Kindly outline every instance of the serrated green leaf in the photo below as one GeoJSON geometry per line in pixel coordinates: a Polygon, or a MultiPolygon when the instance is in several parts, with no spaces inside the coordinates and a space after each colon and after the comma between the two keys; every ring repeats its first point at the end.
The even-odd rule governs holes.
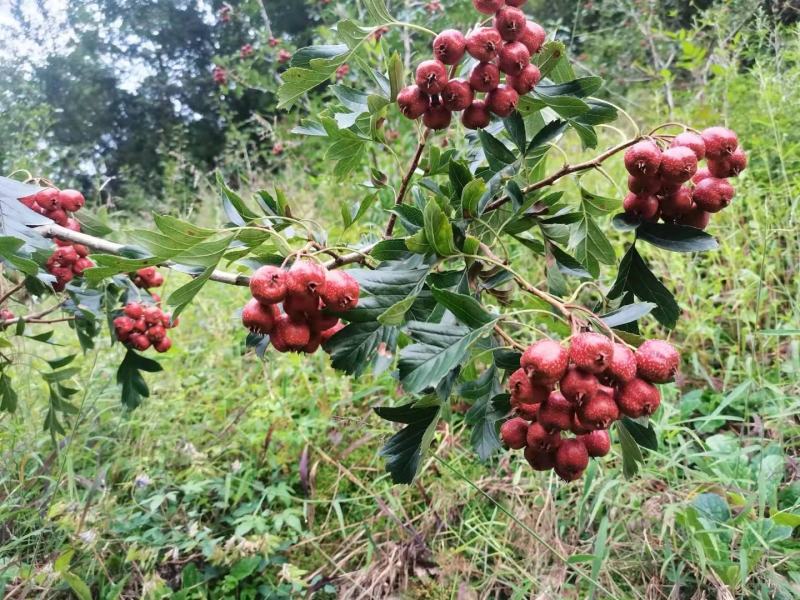
{"type": "Polygon", "coordinates": [[[486,183],[481,179],[473,179],[464,186],[461,193],[461,207],[462,215],[466,218],[475,217],[478,213],[478,206],[480,200],[486,192],[486,183]]]}
{"type": "Polygon", "coordinates": [[[479,130],[479,138],[483,147],[484,151],[492,169],[496,171],[500,170],[503,166],[515,162],[516,158],[513,153],[499,140],[484,129],[479,130]]]}
{"type": "Polygon", "coordinates": [[[719,245],[713,236],[699,229],[684,225],[665,223],[654,223],[644,222],[637,228],[637,238],[663,249],[675,252],[700,252],[718,249],[719,245]]]}
{"type": "Polygon", "coordinates": [[[379,407],[374,409],[379,416],[387,420],[407,424],[404,428],[392,436],[386,443],[380,453],[386,460],[386,469],[390,473],[394,483],[411,484],[418,471],[423,456],[430,444],[440,412],[440,406],[415,406],[415,402],[398,407],[379,407]]]}
{"type": "Polygon", "coordinates": [[[471,328],[479,328],[484,326],[495,320],[495,317],[486,310],[480,302],[471,296],[454,292],[448,290],[431,287],[431,291],[437,302],[446,308],[462,323],[471,328]]]}
{"type": "Polygon", "coordinates": [[[390,99],[393,103],[395,101],[400,90],[404,87],[405,81],[403,61],[398,52],[394,52],[388,62],[387,71],[390,84],[390,99]]]}
{"type": "Polygon", "coordinates": [[[425,239],[432,249],[440,256],[446,257],[451,256],[457,253],[451,224],[449,219],[433,197],[427,204],[423,212],[425,239]]]}
{"type": "Polygon", "coordinates": [[[382,325],[388,325],[399,326],[404,322],[406,314],[416,300],[416,296],[409,296],[387,308],[377,319],[382,325]]]}

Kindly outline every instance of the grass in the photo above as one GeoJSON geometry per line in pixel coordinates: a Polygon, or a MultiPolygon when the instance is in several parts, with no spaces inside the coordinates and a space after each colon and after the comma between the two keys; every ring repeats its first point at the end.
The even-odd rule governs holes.
{"type": "MultiPolygon", "coordinates": [[[[800,522],[800,483],[797,478],[800,350],[796,335],[764,332],[796,329],[800,319],[798,212],[800,152],[800,123],[793,94],[800,71],[757,65],[747,74],[726,72],[698,99],[683,98],[679,117],[703,127],[721,116],[745,141],[752,161],[732,207],[714,218],[710,230],[720,241],[720,250],[699,257],[647,250],[645,256],[676,294],[684,313],[674,336],[685,352],[684,381],[667,388],[666,401],[653,420],[661,449],[648,453],[643,471],[633,480],[624,479],[617,449],[609,459],[592,463],[582,483],[566,486],[549,474],[532,473],[517,454],[506,454],[483,466],[475,459],[461,414],[441,426],[416,485],[392,487],[377,451],[393,429],[373,415],[368,407],[400,401],[400,394],[389,374],[353,380],[335,375],[322,353],[309,358],[268,354],[263,362],[247,351],[235,311],[246,300],[246,291],[209,285],[183,317],[161,374],[148,376],[153,396],[134,413],[121,410],[113,377],[122,352],[104,341],[80,359],[84,395],[72,429],[56,443],[40,431],[45,401],[35,378],[19,377],[19,412],[0,416],[0,445],[5,469],[0,470],[0,580],[7,598],[79,596],[88,585],[94,598],[158,598],[295,597],[313,592],[320,597],[487,598],[791,598],[800,597],[800,546],[793,528],[800,522]]],[[[300,210],[309,215],[336,215],[339,198],[359,195],[357,186],[335,184],[298,148],[280,176],[300,210]]],[[[33,364],[34,345],[15,347],[18,376],[33,364]]],[[[194,219],[218,222],[209,194],[194,219]]],[[[616,181],[623,181],[619,160],[608,168],[616,181]]],[[[603,193],[613,189],[600,179],[589,179],[603,193]]]]}

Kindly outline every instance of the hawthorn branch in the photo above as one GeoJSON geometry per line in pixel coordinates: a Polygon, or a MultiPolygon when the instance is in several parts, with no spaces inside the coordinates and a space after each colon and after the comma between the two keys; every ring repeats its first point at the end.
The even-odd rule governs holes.
{"type": "Polygon", "coordinates": [[[0,297],[0,305],[4,303],[7,300],[15,293],[24,287],[25,283],[22,281],[14,286],[0,297]]]}
{"type": "MultiPolygon", "coordinates": [[[[415,171],[418,166],[429,136],[432,130],[426,128],[418,144],[415,154],[409,167],[403,178],[395,200],[395,207],[402,204],[412,178],[415,171]]],[[[388,222],[383,237],[388,238],[391,236],[396,223],[397,217],[396,213],[392,213],[388,222]]]]}

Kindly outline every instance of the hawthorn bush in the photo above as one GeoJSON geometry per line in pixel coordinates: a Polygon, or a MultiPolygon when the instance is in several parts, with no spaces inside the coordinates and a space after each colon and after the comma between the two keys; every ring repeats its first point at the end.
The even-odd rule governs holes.
{"type": "MultiPolygon", "coordinates": [[[[338,43],[280,52],[277,61],[288,65],[277,93],[281,109],[291,107],[316,88],[358,73],[358,89],[339,83],[329,88],[347,112],[324,112],[303,122],[294,132],[323,140],[336,178],[358,177],[374,148],[386,149],[391,124],[405,118],[419,119],[416,148],[394,180],[372,168],[368,197],[343,215],[350,226],[378,200],[388,208],[382,237],[366,236],[350,248],[328,242],[325,225],[294,217],[289,196],[281,190],[260,190],[247,202],[220,177],[216,180],[228,222],[211,229],[165,215],[154,215],[155,230],[133,230],[123,243],[106,239],[113,232],[83,208],[83,198],[37,177],[0,179],[3,235],[0,250],[12,285],[1,302],[26,289],[31,312],[14,316],[3,306],[4,324],[12,334],[48,344],[52,332],[28,334],[28,324],[67,323],[83,349],[93,348],[105,331],[127,348],[117,371],[123,405],[133,410],[150,394],[143,373],[162,369],[145,350],[169,351],[168,331],[208,283],[249,286],[252,297],[240,314],[249,346],[267,361],[271,351],[328,352],[333,367],[353,377],[394,368],[405,400],[375,409],[382,418],[404,425],[381,449],[393,482],[412,482],[440,419],[449,415],[455,394],[472,402],[466,417],[476,453],[484,460],[504,447],[521,450],[534,470],[553,469],[566,482],[580,478],[590,459],[609,453],[612,427],[620,444],[625,475],[634,476],[643,457],[640,447],[656,449],[656,435],[647,420],[662,401],[657,385],[673,381],[681,359],[668,341],[642,338],[637,322],[652,317],[666,329],[676,328],[680,313],[676,299],[640,254],[644,245],[681,253],[714,251],[717,241],[703,231],[710,217],[733,201],[732,179],[745,168],[747,159],[734,132],[718,126],[699,132],[686,125],[668,122],[641,130],[629,114],[636,133],[580,163],[552,157],[557,140],[573,130],[588,150],[599,146],[596,128],[616,121],[621,109],[592,95],[603,86],[599,77],[576,77],[562,45],[524,15],[524,1],[475,0],[477,27],[464,33],[451,28],[439,33],[395,19],[380,0],[366,0],[366,22],[341,21],[335,29],[338,43]],[[383,47],[384,33],[394,27],[431,37],[431,58],[419,63],[411,85],[399,54],[383,47]],[[622,160],[629,174],[626,197],[603,197],[589,190],[581,176],[622,160]],[[546,266],[546,282],[530,282],[509,259],[508,245],[520,244],[546,266]],[[186,274],[189,280],[163,300],[150,290],[164,282],[158,268],[186,274]],[[437,145],[437,130],[464,127],[463,143],[451,148],[437,145]],[[608,222],[629,237],[621,261],[603,230],[608,222]],[[600,286],[601,269],[618,269],[610,289],[600,286]],[[576,195],[552,188],[566,177],[575,182],[576,195]],[[588,288],[595,292],[590,305],[582,301],[588,288]]],[[[63,422],[74,414],[71,355],[49,362],[42,376],[50,392],[45,429],[63,435],[63,422]]],[[[0,382],[3,410],[16,410],[12,365],[6,360],[0,382]]],[[[212,75],[218,85],[228,85],[229,73],[219,65],[212,75]]],[[[249,59],[256,50],[242,48],[241,59],[249,59]]]]}

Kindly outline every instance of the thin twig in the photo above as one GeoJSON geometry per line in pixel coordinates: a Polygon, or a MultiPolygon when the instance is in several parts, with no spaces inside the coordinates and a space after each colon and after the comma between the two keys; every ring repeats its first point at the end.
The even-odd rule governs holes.
{"type": "MultiPolygon", "coordinates": [[[[414,156],[410,165],[402,181],[395,200],[395,206],[401,205],[403,201],[413,175],[418,166],[424,149],[431,131],[430,129],[426,129],[419,142],[414,156]]],[[[386,227],[384,234],[384,238],[389,238],[392,234],[397,218],[396,213],[392,213],[386,227]]]]}
{"type": "Polygon", "coordinates": [[[13,287],[7,292],[0,297],[0,304],[2,304],[15,293],[25,286],[24,280],[13,287]]]}

